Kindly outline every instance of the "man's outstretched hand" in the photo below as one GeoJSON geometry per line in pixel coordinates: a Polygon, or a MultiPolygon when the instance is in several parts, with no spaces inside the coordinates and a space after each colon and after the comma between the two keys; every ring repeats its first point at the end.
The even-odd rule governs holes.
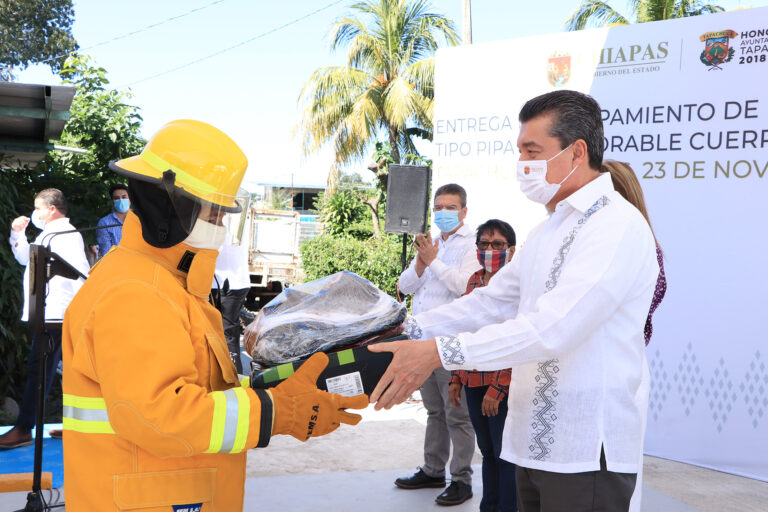
{"type": "Polygon", "coordinates": [[[376,404],[374,409],[379,410],[383,408],[388,409],[397,404],[404,402],[429,376],[435,368],[441,366],[435,339],[421,341],[415,340],[403,340],[369,345],[368,349],[373,352],[393,352],[393,358],[386,371],[379,381],[370,397],[370,402],[376,404]]]}

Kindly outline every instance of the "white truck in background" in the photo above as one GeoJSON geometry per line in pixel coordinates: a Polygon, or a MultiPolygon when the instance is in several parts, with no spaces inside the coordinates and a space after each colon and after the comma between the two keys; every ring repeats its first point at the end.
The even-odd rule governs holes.
{"type": "Polygon", "coordinates": [[[322,231],[322,224],[317,221],[317,216],[290,210],[273,210],[260,208],[250,205],[243,234],[243,242],[248,244],[249,265],[251,289],[246,300],[246,308],[251,311],[256,311],[271,300],[286,288],[303,280],[300,258],[300,245],[303,241],[314,237],[322,231]]]}
{"type": "Polygon", "coordinates": [[[300,269],[299,258],[299,249],[301,229],[301,220],[298,212],[290,211],[261,209],[251,206],[246,221],[243,237],[248,246],[251,288],[246,300],[246,308],[251,311],[257,311],[286,288],[298,282],[300,269]]]}

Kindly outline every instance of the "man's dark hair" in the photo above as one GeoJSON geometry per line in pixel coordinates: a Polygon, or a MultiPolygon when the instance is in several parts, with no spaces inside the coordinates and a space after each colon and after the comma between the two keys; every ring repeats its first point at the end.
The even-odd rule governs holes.
{"type": "Polygon", "coordinates": [[[47,206],[55,206],[61,214],[66,215],[67,211],[67,204],[63,193],[59,189],[53,188],[48,188],[37,193],[34,199],[41,198],[45,202],[47,206]]]}
{"type": "Polygon", "coordinates": [[[516,236],[514,230],[511,225],[504,221],[497,219],[491,219],[480,225],[477,229],[476,243],[479,243],[482,235],[491,233],[495,231],[503,236],[511,246],[516,246],[516,236]]]}
{"type": "Polygon", "coordinates": [[[451,183],[442,186],[438,188],[435,194],[435,198],[441,195],[455,195],[459,196],[462,208],[466,207],[467,199],[467,194],[464,188],[457,184],[451,183]]]}
{"type": "Polygon", "coordinates": [[[125,184],[112,184],[109,189],[109,194],[111,200],[114,191],[119,190],[124,190],[128,193],[128,186],[125,184]]]}
{"type": "Polygon", "coordinates": [[[552,115],[550,136],[559,138],[562,150],[580,138],[586,142],[590,167],[596,170],[600,170],[603,158],[603,149],[604,137],[600,106],[591,96],[573,90],[559,90],[538,96],[526,102],[519,114],[519,122],[524,123],[543,115],[552,115]]]}

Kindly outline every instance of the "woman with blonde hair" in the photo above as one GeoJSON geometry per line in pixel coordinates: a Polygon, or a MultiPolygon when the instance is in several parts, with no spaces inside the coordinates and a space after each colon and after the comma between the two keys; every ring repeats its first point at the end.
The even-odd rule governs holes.
{"type": "MultiPolygon", "coordinates": [[[[603,161],[601,171],[610,173],[615,190],[619,193],[639,210],[648,223],[655,238],[652,225],[650,221],[641,186],[635,173],[628,163],[607,159],[603,161]]],[[[656,249],[658,262],[660,269],[654,294],[644,330],[646,346],[649,342],[652,334],[652,315],[665,296],[667,285],[663,263],[663,254],[657,240],[656,249]]]]}

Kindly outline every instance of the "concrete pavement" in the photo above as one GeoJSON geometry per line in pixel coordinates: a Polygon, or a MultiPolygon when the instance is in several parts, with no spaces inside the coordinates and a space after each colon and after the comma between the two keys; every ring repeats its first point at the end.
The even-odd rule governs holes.
{"type": "MultiPolygon", "coordinates": [[[[412,474],[421,463],[426,413],[419,402],[397,406],[389,411],[374,411],[371,407],[363,411],[364,420],[356,427],[343,426],[330,435],[303,443],[286,436],[276,436],[267,448],[249,451],[244,510],[264,512],[281,511],[388,512],[393,510],[416,511],[424,510],[462,512],[478,510],[482,489],[480,474],[481,456],[477,452],[472,464],[475,470],[473,485],[474,497],[464,504],[446,509],[433,502],[441,489],[403,490],[392,485],[395,478],[412,474]]],[[[758,481],[652,457],[645,457],[642,512],[768,512],[768,483],[758,481]]],[[[26,493],[0,493],[0,512],[9,512],[24,507],[26,493]]]]}

